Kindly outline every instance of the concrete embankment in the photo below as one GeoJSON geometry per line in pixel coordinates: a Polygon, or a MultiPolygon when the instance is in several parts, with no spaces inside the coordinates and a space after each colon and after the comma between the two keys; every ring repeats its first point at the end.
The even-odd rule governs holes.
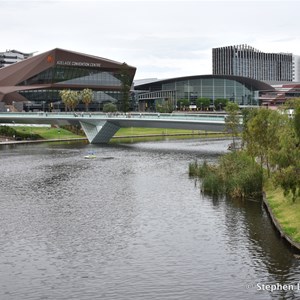
{"type": "Polygon", "coordinates": [[[281,226],[274,215],[272,209],[268,203],[265,193],[263,193],[263,204],[266,209],[269,216],[273,224],[277,231],[284,240],[289,244],[292,249],[300,253],[300,243],[298,243],[292,240],[283,230],[281,226]]]}

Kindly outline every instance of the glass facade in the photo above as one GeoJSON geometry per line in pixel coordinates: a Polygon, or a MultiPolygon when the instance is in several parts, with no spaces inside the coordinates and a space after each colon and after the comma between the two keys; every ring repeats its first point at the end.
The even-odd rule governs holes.
{"type": "Polygon", "coordinates": [[[55,66],[44,71],[34,76],[23,81],[18,84],[20,86],[25,86],[39,84],[56,84],[83,85],[93,85],[101,87],[102,86],[108,86],[121,87],[120,74],[111,72],[103,71],[96,69],[92,69],[61,66],[55,66]]]}
{"type": "Polygon", "coordinates": [[[293,66],[294,65],[292,53],[265,53],[253,48],[253,47],[246,45],[236,45],[234,46],[230,46],[212,49],[213,75],[230,75],[248,77],[258,80],[269,81],[292,81],[295,76],[293,66]]]}
{"type": "MultiPolygon", "coordinates": [[[[19,83],[18,86],[28,86],[44,84],[50,84],[55,86],[57,88],[47,89],[34,89],[19,91],[22,96],[35,104],[33,105],[29,105],[30,108],[47,110],[51,107],[58,109],[63,109],[63,106],[59,92],[62,89],[66,86],[71,89],[79,91],[87,87],[91,87],[94,92],[93,102],[90,106],[90,110],[100,110],[103,103],[108,102],[118,103],[121,99],[121,94],[120,90],[122,86],[120,71],[116,72],[103,71],[98,68],[93,69],[89,68],[83,68],[64,66],[54,66],[19,83]]],[[[80,104],[77,109],[83,109],[80,104]]]]}
{"type": "Polygon", "coordinates": [[[192,78],[179,78],[172,80],[161,81],[160,83],[156,82],[151,85],[151,83],[135,87],[136,90],[143,90],[143,92],[139,93],[139,100],[152,102],[159,99],[154,96],[158,95],[158,90],[165,91],[175,91],[170,95],[173,95],[172,101],[175,105],[181,100],[188,100],[191,104],[200,98],[209,98],[213,107],[215,99],[225,99],[239,104],[240,105],[259,105],[259,94],[256,87],[249,84],[242,83],[242,79],[240,81],[227,78],[219,78],[212,76],[197,76],[192,78]]]}
{"type": "MultiPolygon", "coordinates": [[[[199,98],[210,98],[213,104],[214,100],[219,98],[223,99],[227,99],[235,102],[241,105],[257,105],[258,101],[255,96],[254,90],[252,90],[241,83],[234,80],[222,79],[217,79],[213,78],[211,79],[199,79],[176,81],[173,84],[173,89],[176,90],[177,100],[183,99],[187,99],[191,101],[195,100],[199,98]]],[[[171,88],[170,82],[167,84],[162,86],[162,90],[166,89],[170,90],[171,88]]]]}

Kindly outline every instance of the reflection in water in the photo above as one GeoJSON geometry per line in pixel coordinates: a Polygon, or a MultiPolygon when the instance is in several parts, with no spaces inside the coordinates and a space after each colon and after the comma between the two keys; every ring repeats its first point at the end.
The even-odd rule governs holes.
{"type": "Polygon", "coordinates": [[[3,147],[0,152],[1,175],[0,206],[0,299],[160,299],[297,299],[298,291],[283,292],[257,291],[256,283],[270,283],[290,284],[297,283],[299,276],[299,262],[276,234],[261,204],[257,202],[237,202],[224,199],[211,199],[201,194],[197,183],[187,175],[188,163],[196,158],[212,160],[225,151],[228,143],[219,141],[203,142],[189,141],[154,142],[122,145],[95,146],[83,144],[49,144],[3,147]],[[97,160],[84,160],[84,154],[91,149],[97,152],[97,160]]]}

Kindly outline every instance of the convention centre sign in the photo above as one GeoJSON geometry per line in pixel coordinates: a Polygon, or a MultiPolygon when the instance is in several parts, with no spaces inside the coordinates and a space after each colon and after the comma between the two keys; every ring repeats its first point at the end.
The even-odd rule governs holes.
{"type": "Polygon", "coordinates": [[[70,61],[57,61],[57,65],[67,66],[71,66],[86,67],[101,67],[101,64],[99,63],[82,62],[70,61]]]}

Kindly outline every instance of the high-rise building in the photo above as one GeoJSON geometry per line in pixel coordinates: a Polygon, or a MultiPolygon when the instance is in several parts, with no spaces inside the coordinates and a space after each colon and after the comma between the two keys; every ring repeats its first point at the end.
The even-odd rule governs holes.
{"type": "Polygon", "coordinates": [[[293,55],[293,81],[298,82],[300,82],[300,56],[298,55],[293,55]]]}
{"type": "Polygon", "coordinates": [[[4,52],[0,52],[0,68],[5,67],[17,62],[21,61],[30,57],[33,56],[33,53],[23,53],[19,51],[15,50],[7,50],[4,52]]]}
{"type": "Polygon", "coordinates": [[[295,59],[292,53],[265,53],[245,44],[243,45],[238,45],[215,48],[212,49],[212,55],[213,75],[230,75],[241,76],[263,81],[295,81],[299,76],[295,73],[300,69],[294,64],[299,61],[295,59]]]}

